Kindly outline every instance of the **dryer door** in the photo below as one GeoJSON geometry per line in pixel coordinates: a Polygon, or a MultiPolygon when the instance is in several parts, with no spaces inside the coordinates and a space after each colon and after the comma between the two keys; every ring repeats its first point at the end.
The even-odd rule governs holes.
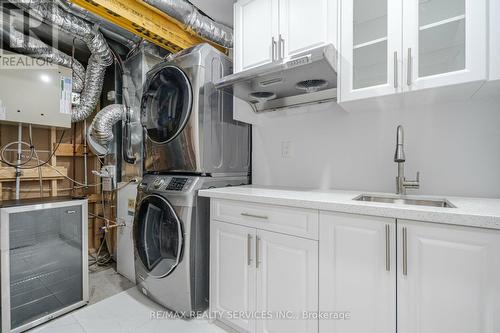
{"type": "Polygon", "coordinates": [[[134,240],[137,254],[150,276],[161,278],[167,276],[174,270],[181,260],[183,245],[183,234],[181,222],[170,203],[163,197],[156,195],[150,195],[143,198],[139,204],[134,223],[134,240]]]}
{"type": "Polygon", "coordinates": [[[145,129],[148,138],[155,143],[161,144],[168,143],[179,135],[186,125],[190,115],[193,101],[191,85],[187,76],[182,70],[174,66],[165,66],[160,69],[148,79],[145,85],[141,105],[141,122],[145,129]]]}

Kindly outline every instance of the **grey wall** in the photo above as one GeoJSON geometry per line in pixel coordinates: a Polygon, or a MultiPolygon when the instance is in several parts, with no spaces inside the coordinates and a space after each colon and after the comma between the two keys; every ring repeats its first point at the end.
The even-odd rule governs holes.
{"type": "Polygon", "coordinates": [[[408,177],[413,178],[418,169],[421,173],[421,189],[411,193],[428,194],[493,197],[500,198],[500,99],[445,104],[394,110],[345,112],[334,103],[259,115],[259,119],[253,130],[253,180],[255,184],[269,185],[393,192],[395,188],[396,165],[393,161],[395,145],[396,126],[401,123],[405,128],[407,166],[406,171],[408,177]],[[282,157],[282,142],[290,142],[291,157],[282,157]]]}

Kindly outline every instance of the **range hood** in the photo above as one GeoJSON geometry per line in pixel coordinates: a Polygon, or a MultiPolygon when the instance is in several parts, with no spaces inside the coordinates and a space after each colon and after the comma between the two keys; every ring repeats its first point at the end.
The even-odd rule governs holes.
{"type": "Polygon", "coordinates": [[[329,44],[304,52],[283,60],[254,68],[224,77],[215,83],[216,88],[248,102],[255,112],[270,111],[314,103],[318,103],[335,100],[337,95],[337,73],[336,69],[337,59],[337,52],[333,45],[329,44]]]}

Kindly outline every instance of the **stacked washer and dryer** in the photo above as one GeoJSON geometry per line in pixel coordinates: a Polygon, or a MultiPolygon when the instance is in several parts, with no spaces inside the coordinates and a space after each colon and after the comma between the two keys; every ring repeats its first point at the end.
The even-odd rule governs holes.
{"type": "Polygon", "coordinates": [[[141,107],[141,120],[144,130],[144,173],[142,182],[139,186],[134,224],[135,265],[136,279],[139,289],[150,298],[172,311],[187,313],[206,309],[208,305],[209,255],[209,200],[197,196],[200,189],[249,184],[250,170],[250,126],[233,120],[233,104],[232,97],[216,90],[213,82],[233,72],[231,60],[208,44],[201,44],[174,55],[151,69],[144,85],[141,107]]]}

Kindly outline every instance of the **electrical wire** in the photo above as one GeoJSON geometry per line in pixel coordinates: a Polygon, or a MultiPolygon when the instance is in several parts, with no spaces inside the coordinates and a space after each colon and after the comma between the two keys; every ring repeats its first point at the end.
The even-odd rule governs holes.
{"type": "Polygon", "coordinates": [[[0,162],[12,167],[15,167],[21,169],[33,169],[41,167],[49,163],[52,158],[55,154],[63,140],[65,134],[64,130],[56,146],[52,152],[49,156],[47,160],[37,165],[22,167],[33,159],[34,155],[34,147],[32,144],[22,141],[16,141],[8,143],[1,148],[0,149],[0,162]],[[5,157],[5,152],[7,148],[17,143],[21,143],[21,144],[30,147],[30,155],[27,160],[19,164],[8,161],[5,157]]]}

